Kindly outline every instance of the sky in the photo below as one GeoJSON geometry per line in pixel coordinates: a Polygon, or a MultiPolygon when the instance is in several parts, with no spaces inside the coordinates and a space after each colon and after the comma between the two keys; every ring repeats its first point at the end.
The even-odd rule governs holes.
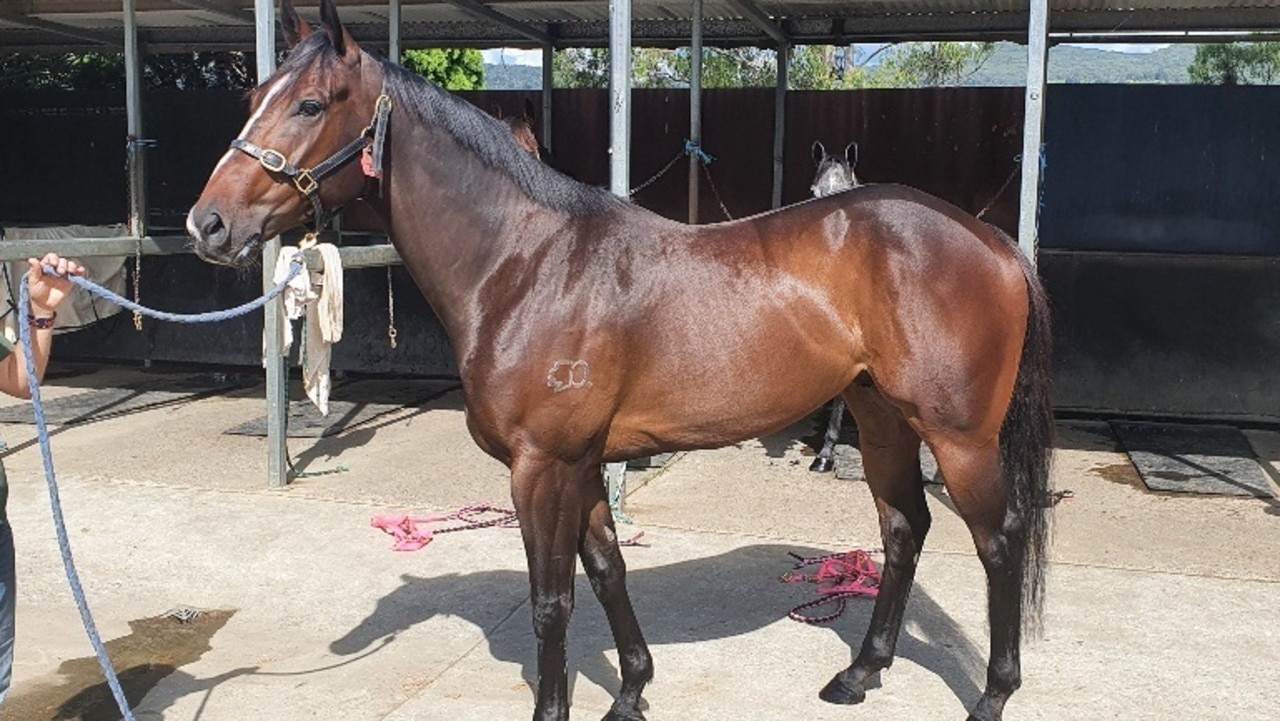
{"type": "MultiPolygon", "coordinates": [[[[542,67],[542,51],[538,49],[531,50],[523,49],[501,48],[481,51],[485,62],[491,64],[525,65],[535,67],[542,67]]],[[[1077,47],[1083,47],[1123,53],[1144,54],[1168,47],[1168,44],[1070,44],[1077,47]]]]}
{"type": "Polygon", "coordinates": [[[510,65],[524,65],[536,67],[542,67],[542,49],[529,50],[525,49],[500,48],[481,51],[486,63],[497,65],[505,64],[510,65]]]}

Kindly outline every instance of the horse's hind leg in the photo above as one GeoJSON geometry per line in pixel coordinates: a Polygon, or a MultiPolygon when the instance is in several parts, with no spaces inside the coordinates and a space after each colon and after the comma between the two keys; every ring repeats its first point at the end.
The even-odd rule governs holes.
{"type": "Polygon", "coordinates": [[[834,469],[834,450],[839,438],[846,404],[842,397],[837,397],[832,403],[832,407],[824,437],[823,446],[808,470],[815,472],[824,473],[834,469]]]}
{"type": "Polygon", "coordinates": [[[579,544],[579,553],[595,594],[604,608],[618,649],[622,681],[621,691],[604,721],[642,721],[644,717],[640,709],[641,692],[653,676],[652,658],[643,637],[626,588],[626,568],[619,546],[603,479],[598,475],[588,480],[583,490],[582,515],[583,532],[579,544]]]}
{"type": "Polygon", "coordinates": [[[1020,652],[1024,568],[1023,561],[1027,539],[1026,526],[1009,500],[1006,484],[1002,479],[997,443],[974,447],[942,441],[934,444],[933,449],[955,507],[968,526],[988,578],[988,603],[990,638],[990,656],[985,690],[969,716],[970,721],[1000,721],[1006,701],[1020,685],[1020,652]]]}
{"type": "Polygon", "coordinates": [[[921,550],[932,520],[924,497],[919,458],[920,438],[895,408],[885,401],[876,388],[855,383],[845,394],[858,425],[860,445],[867,482],[874,497],[879,515],[885,560],[881,583],[868,630],[860,650],[852,665],[835,676],[821,691],[820,698],[831,703],[853,704],[863,701],[870,678],[892,664],[905,609],[921,550]]]}

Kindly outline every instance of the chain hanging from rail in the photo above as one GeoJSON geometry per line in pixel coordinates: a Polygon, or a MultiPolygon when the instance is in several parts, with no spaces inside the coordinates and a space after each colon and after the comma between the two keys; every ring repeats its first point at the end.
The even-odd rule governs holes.
{"type": "Polygon", "coordinates": [[[397,346],[397,338],[398,332],[395,326],[395,316],[392,270],[392,266],[386,266],[388,297],[388,331],[389,345],[394,350],[397,346]]]}

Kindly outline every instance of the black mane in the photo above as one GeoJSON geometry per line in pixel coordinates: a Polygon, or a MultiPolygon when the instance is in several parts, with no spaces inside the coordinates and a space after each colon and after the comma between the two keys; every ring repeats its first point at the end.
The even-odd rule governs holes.
{"type": "Polygon", "coordinates": [[[534,158],[513,140],[510,130],[502,123],[465,101],[397,65],[382,60],[385,85],[395,104],[391,124],[395,124],[398,111],[406,111],[421,123],[442,128],[487,166],[505,174],[532,200],[549,208],[574,215],[594,215],[618,206],[622,201],[604,189],[584,184],[566,176],[534,158]]]}

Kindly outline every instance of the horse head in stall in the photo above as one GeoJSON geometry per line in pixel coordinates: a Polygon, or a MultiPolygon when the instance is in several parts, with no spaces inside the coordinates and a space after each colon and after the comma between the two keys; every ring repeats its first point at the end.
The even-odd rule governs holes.
{"type": "Polygon", "coordinates": [[[503,114],[501,108],[495,108],[494,116],[506,125],[521,147],[538,159],[545,161],[549,160],[549,150],[538,140],[537,127],[537,118],[533,103],[530,99],[526,98],[523,105],[523,113],[518,116],[507,116],[503,114]]]}
{"type": "MultiPolygon", "coordinates": [[[[812,154],[816,167],[815,176],[810,188],[814,198],[821,198],[846,191],[861,185],[854,171],[857,157],[857,142],[852,142],[846,146],[843,157],[829,155],[820,141],[815,141],[812,147],[812,154]]],[[[820,474],[834,470],[834,451],[839,438],[846,406],[842,398],[837,396],[833,401],[822,447],[811,464],[809,470],[820,474]]]]}
{"type": "Polygon", "coordinates": [[[452,344],[466,398],[468,430],[480,448],[507,466],[526,553],[538,667],[535,719],[561,721],[569,717],[566,635],[580,560],[605,611],[618,651],[622,683],[607,720],[642,720],[642,691],[653,676],[653,661],[632,606],[600,465],[663,452],[725,446],[787,427],[840,394],[857,419],[868,486],[876,500],[885,551],[884,573],[869,628],[858,654],[818,695],[831,703],[858,704],[877,673],[890,665],[930,519],[918,458],[921,442],[930,447],[986,571],[991,647],[986,688],[971,710],[973,720],[996,721],[1019,684],[1021,633],[1039,619],[1047,560],[1049,467],[1052,427],[1047,303],[1033,267],[1006,236],[939,199],[903,186],[875,185],[731,222],[696,226],[680,224],[558,173],[512,142],[508,128],[487,114],[403,69],[361,50],[341,23],[332,0],[320,0],[321,30],[311,33],[286,0],[280,8],[290,55],[252,95],[250,119],[213,171],[187,222],[201,258],[230,265],[250,264],[263,239],[311,222],[320,226],[335,209],[361,198],[379,215],[406,268],[442,322],[452,344]]]}
{"type": "Polygon", "coordinates": [[[851,142],[845,149],[843,157],[829,155],[820,141],[815,141],[812,147],[812,154],[816,167],[815,177],[810,189],[814,197],[819,198],[848,190],[861,184],[857,179],[854,169],[856,165],[858,148],[856,142],[851,142]]]}

